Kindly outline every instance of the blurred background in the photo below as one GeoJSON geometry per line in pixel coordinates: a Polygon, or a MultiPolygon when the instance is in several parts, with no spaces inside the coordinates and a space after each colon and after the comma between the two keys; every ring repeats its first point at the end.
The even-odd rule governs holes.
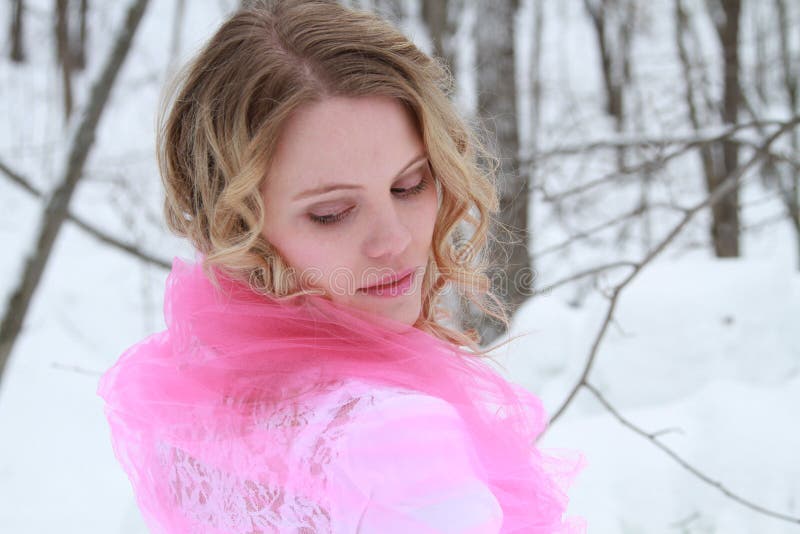
{"type": "MultiPolygon", "coordinates": [[[[463,305],[458,319],[494,341],[525,334],[494,353],[499,370],[541,397],[552,419],[540,447],[581,451],[588,462],[570,493],[570,514],[585,517],[592,533],[790,533],[800,529],[800,214],[800,4],[794,0],[375,0],[347,3],[391,18],[424,50],[440,58],[456,77],[454,99],[467,120],[481,127],[500,158],[501,239],[509,244],[490,251],[502,268],[490,274],[514,315],[510,333],[463,305]]],[[[0,531],[10,533],[146,533],[128,482],[113,455],[96,381],[127,346],[162,328],[163,285],[173,257],[194,258],[190,247],[167,233],[161,217],[161,187],[154,155],[155,121],[163,85],[240,4],[233,0],[138,0],[107,2],[83,0],[10,0],[0,5],[0,115],[0,312],[0,531]]]]}

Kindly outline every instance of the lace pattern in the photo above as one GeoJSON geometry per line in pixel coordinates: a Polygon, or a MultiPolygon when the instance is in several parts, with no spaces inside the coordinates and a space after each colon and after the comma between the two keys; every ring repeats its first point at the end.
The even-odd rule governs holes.
{"type": "MultiPolygon", "coordinates": [[[[329,503],[311,501],[299,491],[293,491],[283,483],[286,473],[293,472],[303,474],[323,488],[328,484],[327,467],[339,457],[339,441],[347,427],[362,410],[374,404],[377,396],[387,395],[392,392],[355,393],[349,388],[328,393],[323,398],[301,399],[286,403],[269,415],[260,419],[260,427],[279,439],[283,450],[271,452],[269,460],[253,470],[258,475],[245,479],[205,464],[181,448],[164,444],[159,453],[167,478],[174,506],[202,532],[229,532],[253,534],[281,533],[289,531],[307,534],[334,532],[329,503]],[[270,465],[270,471],[264,471],[264,465],[270,465]],[[322,428],[321,432],[311,431],[322,428]]],[[[259,451],[260,447],[251,447],[251,451],[259,451]]]]}

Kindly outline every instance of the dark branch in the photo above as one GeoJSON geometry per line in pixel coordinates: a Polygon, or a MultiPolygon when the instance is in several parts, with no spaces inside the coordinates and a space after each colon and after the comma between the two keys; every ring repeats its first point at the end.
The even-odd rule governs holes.
{"type": "MultiPolygon", "coordinates": [[[[66,218],[87,233],[103,243],[111,246],[129,254],[145,262],[166,270],[171,269],[171,263],[165,259],[160,258],[153,254],[142,250],[135,245],[130,243],[126,243],[100,229],[69,211],[66,218]]],[[[40,199],[43,198],[43,193],[33,185],[22,175],[14,171],[0,160],[0,171],[4,174],[16,184],[33,196],[40,199]]]]}
{"type": "Polygon", "coordinates": [[[682,458],[675,452],[660,441],[657,436],[664,431],[652,433],[646,432],[623,417],[602,395],[592,384],[586,382],[583,386],[592,393],[606,409],[610,413],[623,425],[639,435],[647,439],[655,446],[664,452],[685,469],[705,483],[714,487],[731,499],[757,512],[786,521],[800,524],[800,518],[773,511],[756,504],[734,493],[728,489],[720,482],[712,479],[682,458]]]}

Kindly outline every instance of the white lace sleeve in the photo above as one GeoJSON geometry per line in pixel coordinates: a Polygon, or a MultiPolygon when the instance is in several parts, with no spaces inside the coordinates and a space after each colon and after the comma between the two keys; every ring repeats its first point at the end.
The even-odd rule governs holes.
{"type": "Polygon", "coordinates": [[[470,448],[459,414],[449,403],[437,398],[412,392],[394,393],[387,396],[376,396],[373,404],[365,403],[349,423],[341,440],[338,461],[330,466],[329,478],[339,485],[334,494],[332,517],[337,518],[335,532],[378,534],[424,533],[495,534],[500,531],[503,515],[497,499],[477,475],[474,452],[470,448]],[[360,513],[352,517],[353,494],[362,498],[360,513]],[[388,451],[374,444],[391,440],[392,444],[388,451]],[[337,511],[336,504],[348,499],[345,510],[337,511]]]}

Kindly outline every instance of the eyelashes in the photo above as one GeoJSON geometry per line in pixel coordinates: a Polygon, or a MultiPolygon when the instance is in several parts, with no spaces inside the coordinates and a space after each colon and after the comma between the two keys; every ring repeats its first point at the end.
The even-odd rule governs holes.
{"type": "MultiPolygon", "coordinates": [[[[428,187],[428,176],[423,176],[419,183],[412,187],[403,189],[401,188],[392,188],[391,192],[401,199],[407,199],[419,194],[428,187]]],[[[333,224],[342,220],[350,214],[354,208],[352,207],[341,212],[327,215],[321,215],[309,214],[309,219],[316,224],[325,225],[333,224]]]]}
{"type": "Polygon", "coordinates": [[[427,177],[423,177],[418,184],[410,188],[403,189],[399,188],[394,188],[390,190],[402,198],[406,198],[420,193],[427,187],[427,177]]]}
{"type": "Polygon", "coordinates": [[[341,220],[353,209],[349,207],[349,209],[339,213],[327,215],[319,216],[313,214],[309,214],[310,221],[323,225],[332,224],[341,220]]]}

